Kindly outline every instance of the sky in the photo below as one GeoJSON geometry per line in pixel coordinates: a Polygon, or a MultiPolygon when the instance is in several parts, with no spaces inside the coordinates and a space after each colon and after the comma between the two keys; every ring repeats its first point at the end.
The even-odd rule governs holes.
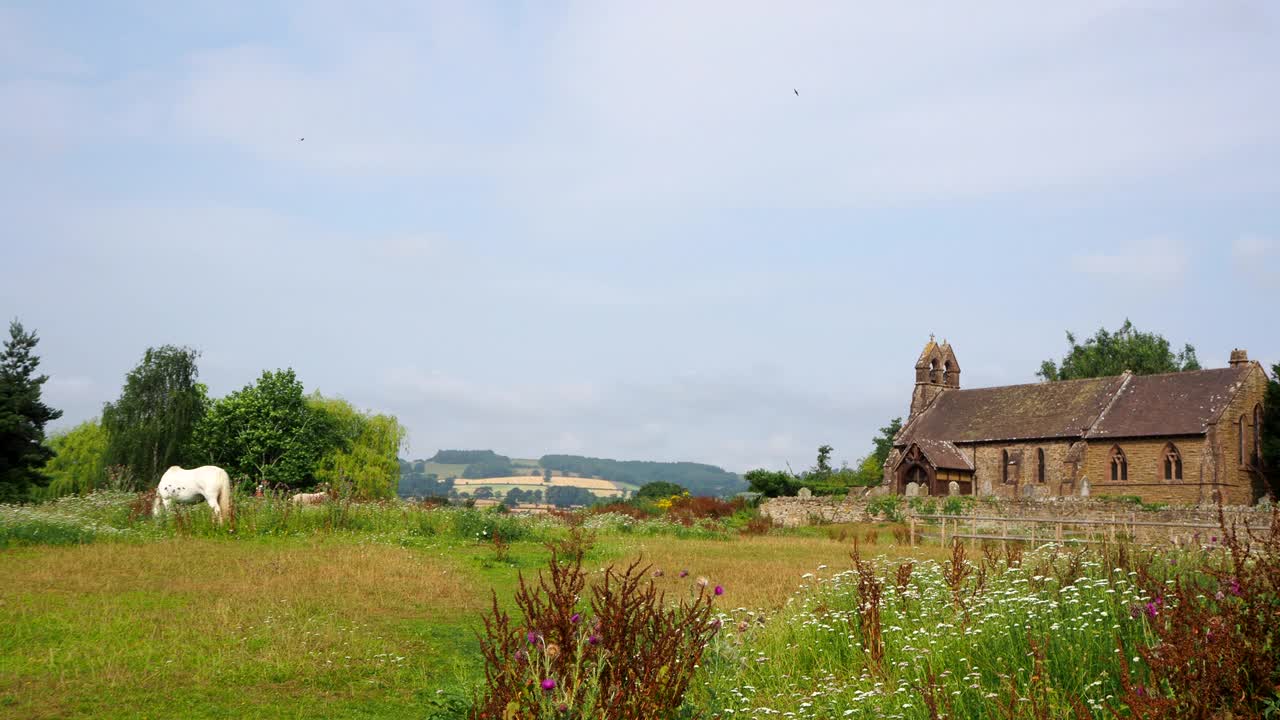
{"type": "Polygon", "coordinates": [[[0,1],[0,313],[38,331],[48,402],[65,411],[60,428],[97,416],[148,347],[171,343],[200,350],[200,376],[216,397],[252,383],[265,369],[293,367],[307,387],[399,418],[409,431],[404,457],[427,457],[439,448],[490,448],[517,458],[552,453],[715,463],[732,470],[810,466],[821,443],[851,464],[871,449],[871,436],[909,406],[915,359],[932,332],[954,346],[966,388],[1035,381],[1040,361],[1066,353],[1066,330],[1082,336],[1125,321],[1195,347],[1204,366],[1222,367],[1237,346],[1269,367],[1280,359],[1280,6],[1269,1],[1163,2],[467,2],[0,1]]]}

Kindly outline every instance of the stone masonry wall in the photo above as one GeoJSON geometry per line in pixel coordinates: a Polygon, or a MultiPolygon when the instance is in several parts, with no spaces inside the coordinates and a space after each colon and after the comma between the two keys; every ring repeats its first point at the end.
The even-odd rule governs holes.
{"type": "Polygon", "coordinates": [[[1091,495],[1135,495],[1150,503],[1167,503],[1189,505],[1214,502],[1212,494],[1216,487],[1222,490],[1224,502],[1231,504],[1247,504],[1249,500],[1247,486],[1242,494],[1234,483],[1219,485],[1213,483],[1211,463],[1204,463],[1206,451],[1205,442],[1201,437],[1090,441],[1082,474],[1090,481],[1091,495]],[[1181,455],[1183,467],[1183,480],[1164,480],[1164,462],[1165,448],[1172,443],[1181,455]],[[1112,449],[1117,446],[1125,453],[1128,480],[1111,481],[1111,465],[1112,449]]]}
{"type": "MultiPolygon", "coordinates": [[[[1141,510],[1129,502],[1095,498],[1061,497],[1057,498],[1008,500],[992,498],[976,500],[964,514],[955,517],[967,529],[965,519],[974,515],[1005,519],[1013,523],[1025,518],[1075,520],[1095,520],[1119,522],[1146,522],[1217,525],[1218,511],[1216,506],[1172,506],[1158,510],[1141,510]]],[[[852,497],[772,498],[761,504],[759,511],[776,525],[787,527],[832,523],[872,522],[880,520],[867,514],[867,500],[870,495],[856,490],[852,497]]],[[[1256,528],[1268,526],[1271,516],[1271,508],[1258,506],[1223,506],[1224,516],[1228,523],[1247,524],[1256,528]]],[[[1139,535],[1165,534],[1175,531],[1169,529],[1137,527],[1139,535]]],[[[943,498],[919,498],[917,504],[932,504],[936,513],[943,498]]],[[[977,524],[980,531],[989,531],[1002,521],[982,521],[977,524]]],[[[902,511],[907,518],[915,515],[908,499],[902,498],[902,511]]],[[[1201,532],[1206,536],[1214,534],[1211,529],[1201,532]]]]}
{"type": "Polygon", "coordinates": [[[1064,465],[1071,442],[1064,440],[1047,440],[1027,443],[995,443],[963,447],[962,450],[974,461],[977,495],[991,494],[1004,498],[1016,498],[1023,497],[1027,487],[1034,487],[1033,492],[1039,496],[1058,494],[1062,483],[1071,479],[1064,465]],[[1004,451],[1008,451],[1011,460],[1020,456],[1019,464],[1009,467],[1009,484],[1002,481],[1002,460],[1004,451]],[[1043,450],[1045,457],[1045,483],[1037,483],[1037,449],[1043,450]]]}

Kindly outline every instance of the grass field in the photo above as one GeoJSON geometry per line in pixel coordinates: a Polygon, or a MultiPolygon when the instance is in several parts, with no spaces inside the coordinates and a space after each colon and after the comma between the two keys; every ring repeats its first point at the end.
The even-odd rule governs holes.
{"type": "MultiPolygon", "coordinates": [[[[1214,710],[1160,716],[1257,717],[1280,711],[1275,608],[1280,607],[1280,543],[1245,551],[1216,535],[1200,545],[1151,551],[1125,545],[1097,549],[993,544],[985,548],[904,547],[902,525],[839,525],[748,535],[749,511],[718,520],[634,519],[616,512],[577,516],[595,539],[584,561],[589,573],[638,558],[664,572],[653,580],[670,597],[682,596],[698,576],[725,590],[714,598],[717,630],[685,697],[685,708],[707,718],[1000,718],[1131,717],[1128,702],[1150,703],[1153,690],[1170,702],[1214,710]],[[1202,687],[1172,684],[1188,662],[1212,681],[1202,687]],[[862,564],[852,563],[853,537],[860,545],[862,564]]],[[[0,716],[27,718],[416,718],[461,720],[483,673],[476,632],[492,596],[510,608],[518,577],[546,567],[549,542],[570,532],[555,518],[389,502],[297,508],[276,499],[240,498],[228,524],[216,526],[203,506],[162,519],[138,517],[132,495],[104,493],[34,506],[0,507],[0,716]]]]}
{"type": "MultiPolygon", "coordinates": [[[[478,647],[472,633],[492,591],[509,600],[519,571],[535,571],[547,558],[538,542],[515,542],[508,562],[498,562],[489,543],[442,540],[407,548],[354,535],[323,536],[250,539],[171,538],[155,541],[15,549],[0,554],[0,625],[8,629],[0,640],[0,715],[32,718],[75,717],[424,717],[433,703],[470,685],[479,675],[478,647]]],[[[847,546],[822,536],[745,538],[737,540],[618,536],[603,532],[590,560],[596,566],[640,556],[669,572],[658,582],[674,585],[679,568],[712,578],[729,589],[724,599],[736,608],[779,608],[798,587],[803,573],[848,566],[847,546]]]]}

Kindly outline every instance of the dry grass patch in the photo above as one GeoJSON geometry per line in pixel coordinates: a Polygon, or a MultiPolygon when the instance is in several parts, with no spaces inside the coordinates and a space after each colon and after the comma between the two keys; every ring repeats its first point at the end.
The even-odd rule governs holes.
{"type": "MultiPolygon", "coordinates": [[[[674,591],[684,591],[689,582],[680,580],[679,573],[686,569],[692,577],[706,576],[711,583],[724,585],[726,592],[722,605],[769,609],[781,607],[798,589],[805,573],[828,574],[852,568],[849,554],[853,544],[820,537],[770,536],[747,536],[730,541],[718,540],[680,540],[661,537],[637,539],[619,549],[623,557],[633,557],[638,553],[662,573],[661,581],[674,591]]],[[[944,558],[945,552],[939,547],[908,547],[879,544],[873,547],[863,546],[863,552],[871,555],[884,554],[889,557],[944,558]]]]}
{"type": "Polygon", "coordinates": [[[137,716],[141,709],[121,702],[142,703],[151,716],[163,716],[197,697],[223,713],[275,714],[262,708],[285,701],[323,715],[331,704],[399,701],[410,705],[414,692],[439,681],[455,667],[468,622],[484,606],[484,588],[449,558],[391,546],[309,542],[286,545],[177,540],[145,545],[96,545],[12,554],[0,561],[0,624],[7,630],[0,642],[0,715],[8,705],[24,717],[137,716]],[[163,692],[142,692],[141,688],[164,688],[163,692]]]}

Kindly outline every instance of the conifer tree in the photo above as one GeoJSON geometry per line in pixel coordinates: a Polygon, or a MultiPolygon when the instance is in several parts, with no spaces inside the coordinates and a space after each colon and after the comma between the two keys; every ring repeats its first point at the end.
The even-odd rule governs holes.
{"type": "Polygon", "coordinates": [[[52,409],[42,401],[41,393],[48,376],[36,374],[40,359],[32,353],[39,340],[34,332],[27,332],[19,321],[13,320],[10,325],[10,337],[0,355],[0,502],[14,502],[30,499],[33,489],[47,485],[48,478],[41,469],[55,454],[45,442],[45,426],[62,415],[61,411],[52,409]]]}

